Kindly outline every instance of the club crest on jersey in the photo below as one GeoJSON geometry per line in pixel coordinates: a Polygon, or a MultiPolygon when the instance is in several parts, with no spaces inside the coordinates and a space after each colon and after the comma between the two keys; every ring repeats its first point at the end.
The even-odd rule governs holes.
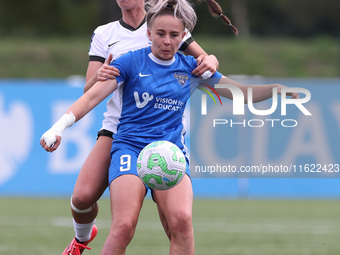
{"type": "Polygon", "coordinates": [[[175,78],[177,79],[178,83],[182,86],[184,86],[189,79],[189,76],[185,73],[181,73],[175,72],[174,77],[175,78]]]}

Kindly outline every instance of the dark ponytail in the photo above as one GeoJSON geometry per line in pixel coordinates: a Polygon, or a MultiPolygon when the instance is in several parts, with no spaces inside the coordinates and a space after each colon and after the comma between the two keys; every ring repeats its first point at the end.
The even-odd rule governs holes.
{"type": "Polygon", "coordinates": [[[214,0],[206,0],[211,14],[215,17],[221,17],[223,21],[224,22],[229,26],[230,26],[233,31],[236,35],[238,35],[238,31],[237,29],[231,22],[227,16],[223,14],[223,11],[219,4],[214,0]]]}

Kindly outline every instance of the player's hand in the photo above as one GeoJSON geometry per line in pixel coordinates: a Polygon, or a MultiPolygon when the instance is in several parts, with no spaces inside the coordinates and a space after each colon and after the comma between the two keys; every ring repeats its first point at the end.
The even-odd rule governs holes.
{"type": "Polygon", "coordinates": [[[40,143],[41,145],[46,151],[51,152],[55,151],[59,146],[61,142],[61,136],[57,135],[57,133],[55,130],[51,129],[48,130],[48,131],[43,134],[40,140],[40,143]]]}
{"type": "Polygon", "coordinates": [[[211,77],[217,70],[219,65],[219,63],[217,59],[214,55],[210,55],[206,56],[207,55],[202,55],[197,58],[197,65],[198,65],[192,72],[193,75],[197,77],[202,77],[202,78],[206,79],[211,77]]]}
{"type": "MultiPolygon", "coordinates": [[[[301,96],[297,93],[295,92],[291,92],[286,94],[289,96],[293,99],[299,99],[300,97],[301,96]]],[[[278,94],[281,95],[281,92],[282,88],[286,88],[286,86],[279,84],[278,85],[278,94]]]]}
{"type": "Polygon", "coordinates": [[[98,69],[97,74],[97,80],[100,81],[105,81],[109,79],[115,79],[118,75],[119,77],[120,73],[118,69],[113,66],[110,65],[111,62],[113,58],[113,56],[111,53],[108,58],[107,58],[102,66],[98,69]]]}

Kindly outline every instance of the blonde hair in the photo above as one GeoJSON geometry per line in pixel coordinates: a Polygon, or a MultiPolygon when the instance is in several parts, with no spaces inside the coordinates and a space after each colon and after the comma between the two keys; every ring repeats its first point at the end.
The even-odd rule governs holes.
{"type": "Polygon", "coordinates": [[[197,21],[197,17],[195,12],[190,3],[185,0],[148,0],[146,4],[147,16],[147,25],[149,29],[150,29],[154,21],[158,16],[171,15],[178,19],[182,21],[185,28],[186,28],[191,32],[195,26],[197,21]]]}

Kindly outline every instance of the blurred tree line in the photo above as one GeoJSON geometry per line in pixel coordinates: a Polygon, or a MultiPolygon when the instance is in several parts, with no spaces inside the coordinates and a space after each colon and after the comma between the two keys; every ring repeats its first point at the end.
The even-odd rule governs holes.
{"type": "MultiPolygon", "coordinates": [[[[340,36],[340,20],[339,16],[340,6],[340,1],[334,0],[250,0],[217,0],[227,15],[240,31],[240,36],[254,35],[259,36],[281,36],[310,37],[320,35],[340,36]]],[[[60,35],[89,36],[97,26],[120,18],[120,11],[115,0],[18,0],[14,1],[8,0],[0,0],[0,37],[7,36],[39,36],[60,35]]],[[[206,4],[205,0],[193,1],[199,20],[194,33],[233,35],[231,31],[220,19],[211,17],[206,4]]]]}

